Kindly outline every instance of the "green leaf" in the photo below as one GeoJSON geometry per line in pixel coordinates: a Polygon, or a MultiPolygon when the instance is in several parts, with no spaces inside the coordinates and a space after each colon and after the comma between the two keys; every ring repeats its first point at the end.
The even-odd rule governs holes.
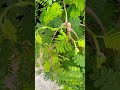
{"type": "MultiPolygon", "coordinates": [[[[43,37],[44,38],[42,38],[44,43],[49,43],[47,44],[51,43],[52,37],[52,36],[54,32],[50,31],[52,30],[47,29],[43,31],[45,32],[43,37]]],[[[41,31],[41,33],[42,33],[42,32],[41,31]]]]}
{"type": "Polygon", "coordinates": [[[36,34],[35,37],[36,42],[40,44],[42,44],[42,39],[39,34],[36,34]]]}
{"type": "Polygon", "coordinates": [[[67,36],[63,31],[62,29],[61,33],[65,39],[66,37],[67,39],[67,36]]]}
{"type": "Polygon", "coordinates": [[[77,9],[78,8],[80,11],[81,13],[85,8],[85,0],[65,0],[66,3],[70,5],[75,5],[77,9]]]}
{"type": "Polygon", "coordinates": [[[85,48],[85,41],[86,40],[82,39],[78,41],[78,45],[81,47],[85,48]]]}
{"type": "Polygon", "coordinates": [[[13,24],[12,24],[10,20],[6,19],[2,28],[2,30],[1,30],[4,35],[5,38],[15,42],[17,41],[16,33],[17,33],[16,29],[13,24]]]}
{"type": "Polygon", "coordinates": [[[54,18],[54,19],[50,21],[50,25],[53,27],[58,28],[63,22],[61,18],[59,17],[58,17],[54,18]]]}
{"type": "Polygon", "coordinates": [[[52,65],[54,65],[58,63],[58,57],[55,55],[53,55],[52,58],[52,65]]]}
{"type": "Polygon", "coordinates": [[[15,6],[19,6],[19,7],[23,6],[32,5],[34,6],[34,2],[28,1],[21,1],[17,3],[16,2],[15,6]]]}
{"type": "MultiPolygon", "coordinates": [[[[105,35],[104,37],[104,41],[106,48],[109,48],[115,50],[120,50],[120,38],[119,40],[120,36],[120,32],[114,33],[114,32],[111,34],[105,35]]],[[[109,32],[108,31],[108,33],[109,33],[109,32]]]]}
{"type": "Polygon", "coordinates": [[[119,90],[120,89],[120,85],[119,84],[111,83],[108,82],[104,84],[103,87],[102,86],[100,90],[119,90]]]}
{"type": "Polygon", "coordinates": [[[49,72],[50,70],[50,61],[45,61],[44,66],[44,70],[45,72],[49,72]]]}
{"type": "Polygon", "coordinates": [[[105,76],[107,73],[107,68],[106,67],[102,67],[101,70],[101,76],[104,77],[105,77],[105,76]]]}
{"type": "Polygon", "coordinates": [[[75,48],[75,54],[76,56],[79,51],[79,49],[77,48],[75,48]]]}
{"type": "MultiPolygon", "coordinates": [[[[83,35],[84,28],[80,27],[80,21],[79,17],[73,17],[75,18],[71,17],[69,20],[71,24],[72,29],[75,31],[79,38],[80,37],[83,35]]],[[[73,34],[72,33],[72,35],[73,35],[73,34]]]]}
{"type": "Polygon", "coordinates": [[[106,75],[107,75],[106,78],[107,76],[107,80],[114,81],[115,79],[114,75],[115,77],[115,73],[113,69],[111,68],[109,68],[109,69],[106,75]]]}
{"type": "Polygon", "coordinates": [[[48,4],[51,5],[52,4],[52,0],[48,0],[48,4]]]}
{"type": "Polygon", "coordinates": [[[94,82],[94,86],[96,87],[100,87],[101,86],[105,83],[105,79],[103,78],[101,78],[99,79],[94,82]]]}
{"type": "Polygon", "coordinates": [[[73,7],[70,13],[70,16],[74,18],[80,16],[80,12],[81,13],[79,9],[75,7],[73,7]]]}
{"type": "Polygon", "coordinates": [[[75,60],[74,61],[75,64],[76,62],[78,66],[85,67],[85,56],[81,55],[77,54],[79,55],[77,55],[71,59],[75,60]]]}
{"type": "Polygon", "coordinates": [[[63,11],[61,6],[56,2],[52,4],[50,8],[49,6],[46,11],[45,13],[44,11],[45,16],[43,18],[43,22],[44,20],[45,24],[47,24],[52,20],[63,13],[61,12],[63,11]]]}
{"type": "Polygon", "coordinates": [[[58,35],[58,38],[55,39],[59,40],[64,40],[64,37],[62,35],[58,35]]]}

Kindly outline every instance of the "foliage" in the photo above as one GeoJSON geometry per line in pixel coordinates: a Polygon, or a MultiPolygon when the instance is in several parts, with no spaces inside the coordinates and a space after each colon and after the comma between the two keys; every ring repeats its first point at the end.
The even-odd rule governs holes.
{"type": "Polygon", "coordinates": [[[85,88],[85,48],[84,27],[80,25],[83,24],[84,24],[84,0],[81,0],[79,3],[79,0],[65,0],[64,2],[61,0],[36,0],[36,10],[35,15],[36,13],[36,19],[35,46],[36,63],[36,67],[41,65],[42,66],[44,67],[44,71],[46,75],[46,79],[56,80],[59,85],[63,85],[63,90],[84,90],[85,88]],[[67,12],[68,22],[70,22],[73,30],[74,30],[72,34],[72,31],[70,32],[71,34],[70,38],[66,33],[66,28],[67,28],[64,22],[66,17],[65,9],[68,11],[67,12]],[[67,5],[66,9],[64,5],[65,2],[66,6],[67,5]],[[39,60],[38,57],[42,57],[41,56],[43,57],[39,60]],[[38,66],[39,62],[41,62],[40,65],[39,65],[38,66]],[[38,7],[41,6],[42,4],[42,7],[38,7]],[[81,17],[82,19],[79,18],[81,17]],[[76,36],[75,34],[76,32],[76,36]]]}
{"type": "Polygon", "coordinates": [[[86,29],[87,33],[86,44],[86,52],[88,52],[86,55],[86,90],[119,90],[120,86],[120,82],[119,81],[120,77],[119,66],[118,62],[119,62],[120,55],[119,51],[120,49],[119,44],[120,46],[119,39],[120,34],[119,31],[119,24],[116,18],[115,17],[119,18],[119,15],[118,17],[120,11],[119,6],[116,1],[112,0],[102,0],[94,1],[96,0],[88,2],[87,3],[87,7],[91,8],[94,13],[95,14],[87,12],[86,13],[86,29]],[[96,14],[97,18],[95,16],[96,14]],[[98,22],[99,20],[99,24],[98,22]],[[104,28],[101,28],[102,27],[104,28]]]}
{"type": "Polygon", "coordinates": [[[33,55],[34,51],[33,46],[34,48],[34,37],[31,37],[31,35],[34,36],[33,31],[34,33],[34,3],[28,0],[27,1],[7,0],[1,0],[0,7],[1,7],[0,10],[0,68],[0,90],[11,90],[18,89],[23,90],[26,88],[34,88],[34,84],[30,82],[34,80],[33,76],[34,74],[34,69],[33,71],[34,65],[34,60],[33,55]],[[12,82],[11,78],[15,78],[12,82]],[[10,84],[12,86],[9,86],[10,84]],[[29,15],[28,13],[29,11],[29,15]],[[9,82],[9,85],[8,84],[9,82]]]}

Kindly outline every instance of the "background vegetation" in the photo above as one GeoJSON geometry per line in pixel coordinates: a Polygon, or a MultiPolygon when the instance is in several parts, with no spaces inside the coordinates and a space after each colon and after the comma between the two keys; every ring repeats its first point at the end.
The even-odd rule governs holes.
{"type": "Polygon", "coordinates": [[[119,0],[89,0],[87,1],[86,10],[86,50],[86,82],[85,87],[86,85],[86,90],[119,90],[120,88],[120,48],[120,8],[120,4],[119,0]]]}
{"type": "Polygon", "coordinates": [[[21,1],[23,0],[17,1],[19,0],[1,0],[0,3],[0,90],[33,90],[34,88],[34,48],[34,16],[34,2],[27,0],[21,1]]]}

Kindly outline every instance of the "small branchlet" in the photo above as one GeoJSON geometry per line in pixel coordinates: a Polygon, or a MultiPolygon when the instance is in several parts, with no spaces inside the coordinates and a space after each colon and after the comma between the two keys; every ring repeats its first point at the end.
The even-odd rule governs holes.
{"type": "Polygon", "coordinates": [[[66,33],[67,36],[70,37],[71,37],[71,32],[73,32],[77,39],[79,39],[75,31],[72,29],[71,24],[72,23],[68,22],[67,13],[66,6],[64,0],[63,1],[65,14],[66,15],[65,20],[66,33]]]}

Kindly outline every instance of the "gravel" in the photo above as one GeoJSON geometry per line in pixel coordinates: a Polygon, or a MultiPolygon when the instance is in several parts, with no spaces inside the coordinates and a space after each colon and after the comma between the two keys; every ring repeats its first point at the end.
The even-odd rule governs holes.
{"type": "MultiPolygon", "coordinates": [[[[47,80],[47,82],[44,78],[44,73],[38,74],[36,72],[35,77],[35,90],[60,90],[60,87],[55,83],[57,82],[52,82],[51,80],[47,80]]],[[[37,68],[36,71],[38,70],[37,68]]]]}

